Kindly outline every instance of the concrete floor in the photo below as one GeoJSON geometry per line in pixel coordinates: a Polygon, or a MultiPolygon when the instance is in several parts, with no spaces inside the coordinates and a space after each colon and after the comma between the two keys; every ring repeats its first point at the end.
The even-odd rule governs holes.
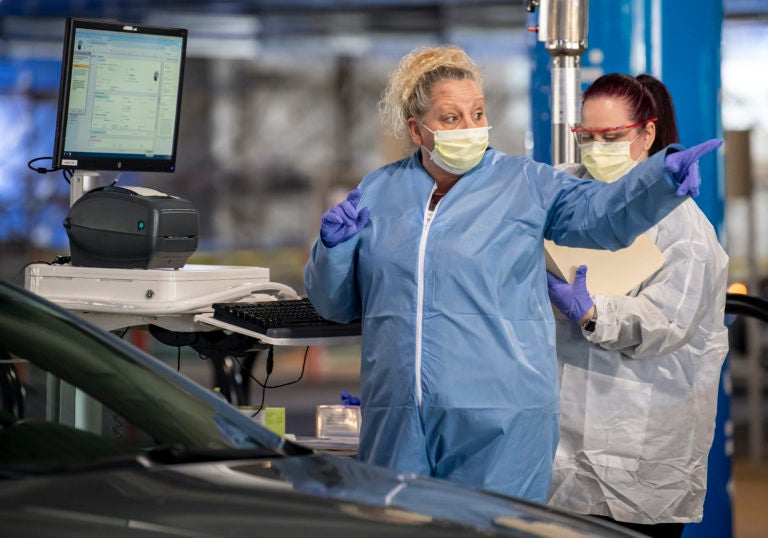
{"type": "MultiPolygon", "coordinates": [[[[734,425],[734,450],[732,471],[733,487],[734,538],[765,538],[768,534],[768,441],[763,444],[761,461],[756,461],[749,453],[749,435],[746,409],[747,405],[745,392],[737,389],[732,395],[731,404],[731,415],[734,425]]],[[[766,394],[764,417],[768,417],[768,392],[766,394]]]]}
{"type": "Polygon", "coordinates": [[[734,538],[765,538],[768,534],[768,460],[759,465],[754,465],[743,458],[734,460],[733,468],[734,488],[733,496],[734,500],[733,504],[734,522],[734,538]]]}

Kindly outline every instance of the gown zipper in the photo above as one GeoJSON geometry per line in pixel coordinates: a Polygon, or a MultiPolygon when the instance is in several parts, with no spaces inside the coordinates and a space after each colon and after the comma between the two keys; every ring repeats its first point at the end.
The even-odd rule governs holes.
{"type": "Polygon", "coordinates": [[[417,284],[416,336],[415,357],[415,385],[418,406],[421,407],[422,399],[421,374],[422,350],[422,333],[423,311],[424,289],[424,276],[425,254],[428,233],[441,200],[436,203],[434,209],[430,209],[432,196],[436,189],[436,185],[430,194],[427,204],[422,232],[419,246],[417,284]]]}

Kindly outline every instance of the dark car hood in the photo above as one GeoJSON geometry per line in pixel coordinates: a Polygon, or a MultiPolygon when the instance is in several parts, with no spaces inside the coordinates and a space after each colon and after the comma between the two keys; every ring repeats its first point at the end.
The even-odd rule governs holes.
{"type": "Polygon", "coordinates": [[[7,536],[107,536],[111,538],[146,536],[225,536],[229,537],[342,536],[376,537],[381,536],[463,536],[486,535],[542,536],[628,536],[610,526],[568,516],[534,505],[421,477],[398,475],[386,469],[363,465],[351,459],[321,455],[285,458],[162,465],[145,463],[84,472],[6,479],[0,487],[0,534],[7,536]]]}

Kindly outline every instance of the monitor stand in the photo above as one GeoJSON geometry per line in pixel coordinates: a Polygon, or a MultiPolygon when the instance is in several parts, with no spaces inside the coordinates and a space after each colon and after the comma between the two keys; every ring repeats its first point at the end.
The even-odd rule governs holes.
{"type": "MultiPolygon", "coordinates": [[[[95,400],[91,400],[86,394],[51,374],[47,374],[46,386],[49,404],[46,413],[46,418],[50,421],[55,419],[64,424],[69,424],[79,428],[99,433],[102,428],[101,412],[103,408],[95,400]]],[[[70,207],[87,191],[100,186],[100,180],[99,173],[95,171],[76,170],[70,179],[70,207]]],[[[30,286],[30,278],[27,274],[25,278],[25,288],[40,294],[30,286]]],[[[27,272],[31,268],[38,264],[27,265],[27,272]]]]}
{"type": "Polygon", "coordinates": [[[70,207],[85,193],[94,188],[101,186],[99,173],[95,171],[76,170],[70,180],[70,207]]]}

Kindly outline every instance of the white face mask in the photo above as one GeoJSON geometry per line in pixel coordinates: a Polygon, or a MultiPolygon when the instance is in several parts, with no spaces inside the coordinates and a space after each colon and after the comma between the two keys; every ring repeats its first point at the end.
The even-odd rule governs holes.
{"type": "Polygon", "coordinates": [[[444,170],[450,173],[460,175],[465,173],[475,167],[482,159],[489,142],[489,134],[490,126],[466,129],[444,130],[433,131],[422,123],[423,127],[434,135],[434,141],[435,145],[432,151],[427,150],[432,161],[444,170]]]}
{"type": "Polygon", "coordinates": [[[581,145],[581,160],[593,178],[606,182],[613,182],[629,172],[639,161],[632,160],[630,146],[636,139],[623,142],[593,142],[581,145]]]}

